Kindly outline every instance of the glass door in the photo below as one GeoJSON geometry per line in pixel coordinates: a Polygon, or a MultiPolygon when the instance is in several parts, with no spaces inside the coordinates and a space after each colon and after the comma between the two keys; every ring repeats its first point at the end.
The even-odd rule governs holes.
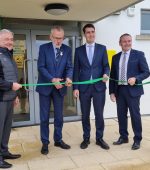
{"type": "MultiPolygon", "coordinates": [[[[33,69],[34,79],[34,83],[37,83],[38,76],[37,65],[38,56],[39,50],[39,46],[50,41],[49,38],[49,31],[33,31],[31,32],[32,40],[32,47],[33,51],[32,55],[34,56],[33,63],[33,69]]],[[[73,98],[72,87],[67,89],[69,90],[68,91],[66,97],[65,95],[64,106],[64,120],[76,120],[80,118],[80,116],[78,116],[78,107],[76,99],[73,98]]],[[[73,53],[72,57],[74,55],[74,51],[76,46],[76,42],[75,37],[67,36],[64,40],[64,44],[65,44],[69,46],[73,49],[73,53]]],[[[35,111],[36,115],[35,119],[36,123],[39,123],[39,106],[38,93],[34,93],[35,96],[33,97],[37,100],[33,100],[35,101],[35,111]]],[[[53,115],[54,113],[53,106],[51,106],[50,113],[51,120],[49,121],[53,121],[53,115]]],[[[34,90],[35,92],[35,89],[34,90]]]]}
{"type": "MultiPolygon", "coordinates": [[[[33,79],[32,70],[32,63],[31,50],[31,46],[30,31],[24,30],[13,30],[14,34],[14,50],[13,57],[17,65],[18,71],[18,77],[19,83],[23,84],[26,83],[32,83],[33,79]]],[[[13,122],[13,126],[19,126],[33,124],[34,122],[34,109],[33,87],[26,87],[28,88],[23,88],[18,91],[18,96],[20,100],[20,104],[14,108],[13,122]]]]}

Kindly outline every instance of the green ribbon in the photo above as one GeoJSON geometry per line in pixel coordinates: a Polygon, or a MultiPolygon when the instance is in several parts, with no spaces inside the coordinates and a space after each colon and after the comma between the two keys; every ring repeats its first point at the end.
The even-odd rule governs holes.
{"type": "MultiPolygon", "coordinates": [[[[89,80],[85,81],[77,82],[72,82],[71,84],[77,85],[84,84],[93,84],[103,80],[107,80],[107,78],[98,78],[96,79],[89,80]]],[[[27,87],[32,86],[44,86],[59,85],[59,84],[63,85],[66,83],[64,82],[59,82],[57,83],[45,83],[31,84],[20,84],[24,87],[26,87],[29,86],[27,87]]],[[[112,78],[108,78],[109,79],[113,81],[115,81],[119,83],[128,83],[126,81],[122,81],[113,79],[112,78]]],[[[140,86],[148,84],[150,84],[150,81],[142,83],[138,84],[136,84],[134,85],[140,86]]]]}
{"type": "MultiPolygon", "coordinates": [[[[123,83],[121,84],[125,83],[129,83],[127,81],[123,81],[110,78],[109,77],[110,80],[115,81],[119,83],[123,83]]],[[[149,81],[142,83],[138,83],[137,85],[137,83],[134,85],[139,86],[140,86],[148,84],[150,84],[150,81],[149,81]]]]}
{"type": "MultiPolygon", "coordinates": [[[[66,83],[64,82],[59,82],[57,83],[45,83],[31,84],[21,84],[23,87],[28,86],[44,86],[57,85],[61,85],[59,84],[63,85],[66,83]]],[[[85,84],[93,84],[100,81],[104,80],[104,78],[99,78],[91,80],[90,80],[78,82],[73,82],[70,84],[78,84],[76,85],[85,84]]]]}

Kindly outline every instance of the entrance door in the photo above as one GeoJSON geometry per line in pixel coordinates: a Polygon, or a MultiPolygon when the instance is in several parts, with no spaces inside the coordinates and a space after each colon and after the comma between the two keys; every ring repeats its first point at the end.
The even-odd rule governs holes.
{"type": "MultiPolygon", "coordinates": [[[[18,68],[19,78],[19,82],[22,84],[27,83],[32,84],[32,83],[36,84],[37,82],[38,77],[37,64],[39,49],[39,47],[41,44],[49,42],[49,31],[43,31],[23,30],[13,30],[14,34],[14,56],[13,56],[17,64],[18,68]]],[[[39,115],[39,97],[35,90],[36,87],[32,86],[28,87],[25,87],[18,91],[18,95],[20,99],[20,104],[14,108],[13,126],[20,126],[27,125],[36,124],[40,122],[39,115]]],[[[72,91],[72,87],[68,88],[68,92],[66,97],[65,95],[64,106],[64,121],[77,120],[81,118],[79,114],[79,107],[78,101],[77,101],[73,98],[72,91]]],[[[67,36],[64,41],[64,45],[65,44],[69,46],[73,49],[73,55],[76,45],[79,45],[79,39],[78,39],[74,36],[67,36]]],[[[50,121],[53,122],[53,118],[54,112],[53,106],[51,106],[50,121]]]]}
{"type": "MultiPolygon", "coordinates": [[[[38,78],[37,63],[39,50],[39,46],[50,41],[49,38],[49,31],[33,31],[31,32],[32,42],[32,47],[33,51],[32,52],[32,56],[34,57],[33,62],[33,69],[34,79],[34,83],[36,83],[38,78]]],[[[72,87],[67,89],[69,90],[68,91],[66,97],[65,95],[64,104],[64,120],[68,121],[71,120],[76,120],[80,118],[81,117],[77,114],[78,112],[78,107],[76,99],[73,98],[72,87]]],[[[76,43],[78,43],[78,41],[76,41],[76,38],[71,36],[67,36],[64,40],[64,42],[63,43],[69,46],[73,49],[72,52],[72,56],[74,55],[74,51],[76,46],[76,43]]],[[[35,104],[35,113],[37,113],[35,118],[36,123],[39,123],[39,102],[38,97],[39,99],[38,93],[35,92],[34,95],[36,95],[33,97],[37,100],[34,100],[35,104]]],[[[50,121],[53,121],[54,111],[53,106],[52,104],[50,111],[50,121]]],[[[72,59],[73,61],[73,56],[72,59]]],[[[35,89],[33,90],[35,91],[35,89]]]]}
{"type": "MultiPolygon", "coordinates": [[[[30,31],[26,30],[20,30],[22,31],[17,30],[13,30],[14,34],[14,52],[13,57],[17,64],[18,70],[18,77],[19,83],[23,84],[26,83],[31,83],[33,80],[32,69],[32,65],[31,46],[30,31]]],[[[13,126],[18,126],[34,124],[35,120],[34,115],[34,94],[33,87],[26,87],[24,88],[23,88],[18,91],[18,95],[20,100],[20,104],[14,108],[13,122],[13,126]]]]}

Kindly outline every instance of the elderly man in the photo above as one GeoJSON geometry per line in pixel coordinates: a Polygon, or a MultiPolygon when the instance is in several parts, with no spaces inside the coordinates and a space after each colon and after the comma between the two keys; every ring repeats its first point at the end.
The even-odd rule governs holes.
{"type": "Polygon", "coordinates": [[[54,86],[37,86],[37,89],[36,89],[39,94],[40,104],[40,120],[41,140],[43,145],[41,151],[42,154],[48,154],[49,150],[48,151],[49,137],[49,124],[50,110],[51,100],[53,101],[54,109],[54,145],[63,149],[70,149],[70,146],[65,143],[62,139],[63,116],[63,105],[64,97],[67,91],[66,87],[71,85],[72,81],[73,68],[72,67],[72,53],[71,48],[63,44],[64,35],[64,31],[62,27],[58,26],[54,26],[51,30],[50,38],[52,42],[47,43],[40,46],[38,64],[38,68],[39,74],[38,83],[50,83],[48,82],[58,83],[54,86]],[[59,84],[62,80],[66,82],[66,86],[63,85],[59,84]]]}
{"type": "Polygon", "coordinates": [[[13,34],[10,30],[2,29],[4,30],[0,30],[0,168],[10,168],[12,165],[3,160],[6,159],[15,159],[20,157],[22,155],[16,154],[11,154],[8,150],[8,145],[11,129],[12,122],[12,118],[14,103],[17,104],[19,101],[17,96],[16,91],[21,88],[21,85],[17,83],[17,68],[15,62],[14,62],[12,57],[13,41],[13,34]]]}

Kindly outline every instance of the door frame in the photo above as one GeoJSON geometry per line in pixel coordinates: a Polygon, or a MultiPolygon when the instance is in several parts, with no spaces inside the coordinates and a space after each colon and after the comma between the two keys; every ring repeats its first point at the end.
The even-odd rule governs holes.
{"type": "MultiPolygon", "coordinates": [[[[32,47],[33,64],[33,76],[34,74],[33,81],[35,83],[37,83],[38,76],[37,73],[37,63],[38,55],[36,51],[37,50],[36,47],[36,35],[49,35],[50,33],[49,31],[33,30],[31,30],[32,47]]],[[[81,114],[79,100],[77,99],[76,105],[76,109],[77,115],[75,116],[64,117],[64,121],[68,122],[69,121],[74,121],[81,120],[81,114]]],[[[75,47],[80,45],[79,42],[80,42],[80,38],[79,38],[75,36],[71,36],[71,34],[66,35],[65,37],[70,38],[71,38],[73,42],[72,55],[73,56],[74,56],[75,48],[75,47]]],[[[35,107],[38,106],[39,106],[39,100],[34,100],[35,110],[35,124],[39,124],[40,122],[40,120],[39,107],[35,107]]],[[[34,97],[35,99],[39,99],[39,95],[38,94],[35,90],[35,87],[34,89],[34,97]]],[[[54,118],[50,118],[50,123],[53,123],[54,122],[54,118]]]]}
{"type": "MultiPolygon", "coordinates": [[[[27,64],[26,62],[27,66],[28,78],[28,82],[32,82],[33,78],[33,74],[29,74],[32,73],[33,66],[32,65],[32,57],[31,50],[32,52],[31,45],[31,34],[30,30],[24,30],[12,29],[12,32],[15,34],[21,34],[26,36],[26,40],[27,56],[27,64]]],[[[29,121],[25,121],[13,122],[12,125],[13,127],[20,126],[33,125],[35,122],[35,117],[33,113],[35,113],[34,100],[33,87],[31,86],[27,89],[29,89],[28,93],[29,98],[28,103],[29,101],[29,109],[30,119],[29,121]]]]}
{"type": "MultiPolygon", "coordinates": [[[[37,83],[37,60],[36,45],[35,46],[36,39],[36,35],[49,35],[50,32],[46,30],[40,31],[42,30],[32,30],[16,29],[12,29],[12,32],[15,34],[21,34],[26,35],[26,42],[27,52],[27,56],[28,62],[27,60],[28,76],[28,83],[37,83]]],[[[30,119],[29,121],[25,121],[13,122],[12,126],[14,127],[21,126],[25,126],[39,124],[40,122],[40,118],[39,109],[40,108],[35,106],[39,106],[39,98],[38,94],[35,90],[36,87],[29,86],[29,109],[30,119]]],[[[80,102],[77,98],[76,105],[76,110],[77,114],[76,116],[64,117],[64,121],[68,122],[69,121],[76,121],[81,120],[80,102]]],[[[74,57],[75,47],[76,47],[80,45],[80,37],[75,33],[71,34],[69,31],[68,36],[66,33],[66,37],[71,38],[72,38],[73,44],[72,53],[74,57]]],[[[50,123],[52,123],[54,122],[54,118],[50,118],[50,123]]]]}

